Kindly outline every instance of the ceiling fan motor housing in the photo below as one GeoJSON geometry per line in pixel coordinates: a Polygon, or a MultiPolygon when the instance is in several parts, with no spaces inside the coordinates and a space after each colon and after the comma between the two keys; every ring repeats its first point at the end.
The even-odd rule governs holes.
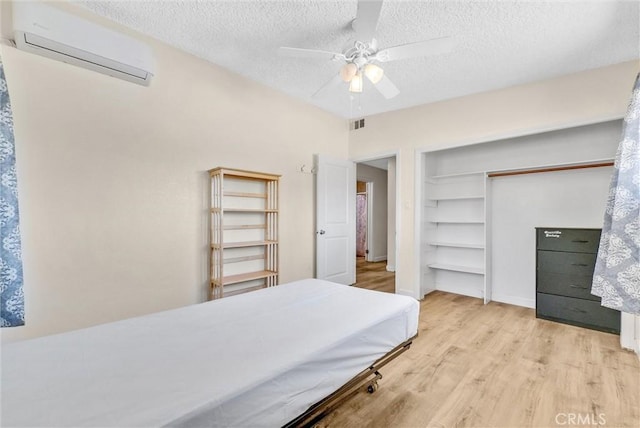
{"type": "Polygon", "coordinates": [[[343,54],[347,62],[353,63],[360,69],[366,64],[375,58],[377,51],[377,41],[373,38],[369,43],[357,40],[348,42],[343,51],[343,54]]]}

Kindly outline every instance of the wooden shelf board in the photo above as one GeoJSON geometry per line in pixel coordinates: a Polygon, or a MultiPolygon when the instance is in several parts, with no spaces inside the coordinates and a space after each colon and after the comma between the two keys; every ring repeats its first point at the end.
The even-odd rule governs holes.
{"type": "Polygon", "coordinates": [[[256,260],[264,260],[265,256],[262,254],[258,255],[257,255],[238,257],[233,257],[224,259],[223,262],[225,264],[242,262],[256,260]]]}
{"type": "Polygon", "coordinates": [[[227,212],[250,213],[276,213],[279,211],[276,209],[255,209],[235,208],[211,208],[211,212],[227,212]]]}
{"type": "Polygon", "coordinates": [[[277,241],[243,241],[241,242],[228,242],[221,245],[213,243],[211,244],[212,248],[219,248],[221,247],[225,249],[232,248],[252,247],[265,245],[276,244],[279,242],[277,241]]]}
{"type": "Polygon", "coordinates": [[[227,225],[223,226],[224,231],[225,230],[239,230],[258,229],[266,229],[266,225],[264,224],[256,224],[252,225],[248,224],[244,224],[242,225],[227,225]]]}
{"type": "Polygon", "coordinates": [[[278,181],[281,176],[280,175],[251,171],[229,168],[222,167],[219,167],[209,170],[210,176],[221,174],[225,176],[229,176],[240,179],[253,180],[278,181]]]}
{"type": "Polygon", "coordinates": [[[255,280],[277,275],[277,272],[265,270],[261,270],[263,271],[250,272],[239,274],[234,275],[226,276],[222,278],[222,285],[229,285],[247,281],[255,280]]]}
{"type": "Polygon", "coordinates": [[[427,243],[430,245],[435,246],[449,247],[462,248],[481,249],[485,249],[485,245],[483,244],[465,243],[458,243],[442,242],[435,241],[427,243]]]}
{"type": "Polygon", "coordinates": [[[428,268],[436,269],[453,271],[469,273],[476,274],[484,275],[484,269],[480,267],[476,267],[457,265],[448,264],[440,263],[427,264],[428,268]]]}
{"type": "Polygon", "coordinates": [[[223,291],[223,297],[229,297],[235,295],[253,291],[256,291],[260,289],[267,288],[266,285],[258,285],[260,286],[249,287],[231,291],[223,291]]]}
{"type": "Polygon", "coordinates": [[[238,197],[257,198],[266,199],[267,197],[266,193],[257,193],[241,192],[237,192],[225,191],[223,194],[228,197],[238,197]]]}

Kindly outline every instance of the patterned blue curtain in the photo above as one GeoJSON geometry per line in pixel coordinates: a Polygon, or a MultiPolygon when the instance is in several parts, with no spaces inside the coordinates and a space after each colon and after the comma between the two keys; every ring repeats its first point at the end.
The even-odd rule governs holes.
{"type": "Polygon", "coordinates": [[[9,95],[1,56],[0,59],[0,200],[0,234],[1,238],[0,253],[0,326],[7,327],[24,325],[24,305],[23,280],[21,254],[21,243],[19,225],[18,196],[17,181],[15,163],[15,149],[13,129],[13,121],[9,95]]]}
{"type": "Polygon", "coordinates": [[[635,84],[630,105],[624,120],[623,135],[616,156],[613,176],[611,181],[598,254],[593,279],[592,294],[602,297],[602,305],[614,309],[633,314],[640,314],[640,73],[635,84]]]}

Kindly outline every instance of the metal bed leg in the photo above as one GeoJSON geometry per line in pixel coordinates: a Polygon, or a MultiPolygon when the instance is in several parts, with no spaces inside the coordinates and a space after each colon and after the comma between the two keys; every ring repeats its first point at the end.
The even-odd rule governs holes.
{"type": "Polygon", "coordinates": [[[368,393],[373,394],[378,388],[378,380],[382,379],[382,375],[378,370],[409,349],[413,341],[418,336],[416,335],[396,347],[375,362],[368,368],[361,372],[336,391],[313,405],[303,414],[283,426],[284,428],[305,427],[311,427],[325,417],[332,411],[354,395],[365,385],[368,393]]]}

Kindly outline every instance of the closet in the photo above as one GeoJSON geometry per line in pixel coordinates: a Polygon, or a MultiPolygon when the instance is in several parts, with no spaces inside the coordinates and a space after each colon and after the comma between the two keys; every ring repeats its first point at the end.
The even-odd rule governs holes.
{"type": "Polygon", "coordinates": [[[622,128],[621,119],[605,122],[431,151],[425,149],[420,160],[421,182],[419,188],[422,200],[420,210],[420,269],[421,291],[423,295],[435,289],[480,298],[486,303],[492,300],[535,308],[536,278],[536,228],[554,224],[559,227],[588,228],[601,228],[611,171],[622,128]]]}

